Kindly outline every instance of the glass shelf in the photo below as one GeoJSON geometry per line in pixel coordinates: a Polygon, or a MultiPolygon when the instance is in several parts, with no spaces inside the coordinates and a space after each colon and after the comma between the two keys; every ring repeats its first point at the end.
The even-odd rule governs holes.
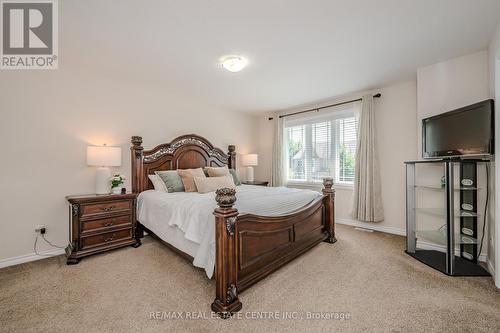
{"type": "MultiPolygon", "coordinates": [[[[447,232],[446,228],[439,230],[419,230],[415,231],[417,239],[421,239],[429,242],[441,245],[446,246],[447,242],[447,232]]],[[[455,232],[455,243],[460,244],[477,244],[477,239],[470,236],[464,235],[455,232]]]]}
{"type": "MultiPolygon", "coordinates": [[[[421,213],[445,218],[446,216],[446,209],[442,208],[415,208],[415,212],[417,213],[421,213]]],[[[455,218],[462,217],[478,217],[481,215],[480,214],[473,212],[462,210],[458,211],[455,211],[455,218]]]]}
{"type": "MultiPolygon", "coordinates": [[[[437,191],[444,191],[446,187],[442,187],[438,185],[414,185],[415,188],[432,190],[437,191]]],[[[457,191],[462,191],[460,190],[466,191],[470,191],[479,190],[482,188],[472,187],[455,187],[454,190],[457,191]]]]}

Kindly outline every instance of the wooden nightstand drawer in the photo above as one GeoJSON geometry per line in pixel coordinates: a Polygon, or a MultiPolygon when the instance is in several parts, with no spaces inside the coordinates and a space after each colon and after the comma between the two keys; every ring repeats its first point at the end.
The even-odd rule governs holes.
{"type": "Polygon", "coordinates": [[[82,250],[89,249],[87,248],[110,244],[116,242],[132,239],[132,229],[120,230],[92,236],[82,237],[81,241],[82,245],[82,250]]]}
{"type": "Polygon", "coordinates": [[[90,231],[94,231],[100,229],[108,229],[113,228],[116,226],[122,226],[128,224],[132,225],[132,218],[130,214],[128,215],[112,217],[101,219],[93,220],[82,222],[82,229],[83,233],[90,231]]]}
{"type": "Polygon", "coordinates": [[[85,217],[90,215],[103,214],[120,211],[132,210],[132,201],[127,200],[125,201],[114,201],[102,203],[88,204],[82,205],[81,217],[85,217]]]}

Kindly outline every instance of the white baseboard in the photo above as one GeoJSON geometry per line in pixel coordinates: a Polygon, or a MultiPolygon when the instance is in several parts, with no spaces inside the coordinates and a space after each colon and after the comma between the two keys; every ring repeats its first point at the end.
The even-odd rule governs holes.
{"type": "MultiPolygon", "coordinates": [[[[335,223],[353,226],[381,232],[403,236],[406,236],[406,228],[401,228],[388,226],[384,226],[376,223],[371,223],[363,222],[351,219],[336,218],[335,223]]],[[[425,242],[419,241],[417,246],[422,249],[431,250],[435,250],[445,252],[445,248],[446,247],[425,242]]],[[[479,256],[478,260],[483,262],[487,262],[491,273],[493,276],[494,272],[492,263],[488,259],[488,255],[483,253],[479,256]]],[[[459,250],[455,255],[460,255],[459,250]]]]}
{"type": "Polygon", "coordinates": [[[404,228],[393,227],[389,226],[385,226],[375,223],[371,223],[363,222],[351,219],[336,218],[335,223],[353,226],[381,232],[398,235],[402,236],[406,236],[406,229],[404,228]]]}
{"type": "Polygon", "coordinates": [[[47,258],[60,255],[65,254],[65,249],[52,249],[54,250],[40,251],[39,253],[40,255],[33,253],[28,254],[10,258],[2,259],[0,261],[0,268],[2,268],[20,264],[38,260],[47,258]]]}
{"type": "MultiPolygon", "coordinates": [[[[65,254],[64,249],[55,249],[53,250],[41,251],[39,255],[32,253],[24,255],[0,260],[0,268],[12,266],[60,255],[65,254]]],[[[403,236],[407,235],[405,229],[385,226],[348,219],[336,219],[335,222],[339,224],[349,225],[354,227],[358,227],[381,232],[403,236]]],[[[486,262],[490,273],[495,277],[495,270],[493,264],[486,254],[481,254],[478,259],[481,261],[486,262]]],[[[419,242],[419,246],[424,249],[431,249],[444,251],[444,247],[438,246],[424,242],[419,242]]]]}
{"type": "Polygon", "coordinates": [[[494,276],[495,278],[495,271],[494,266],[490,259],[488,257],[487,264],[488,270],[493,278],[494,276]]]}

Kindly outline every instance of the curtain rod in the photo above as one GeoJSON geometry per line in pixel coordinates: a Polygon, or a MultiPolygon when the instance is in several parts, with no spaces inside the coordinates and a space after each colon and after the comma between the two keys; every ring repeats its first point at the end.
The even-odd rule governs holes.
{"type": "MultiPolygon", "coordinates": [[[[305,110],[287,114],[281,115],[280,114],[279,118],[286,118],[284,117],[305,113],[315,111],[319,111],[323,109],[342,105],[359,101],[362,101],[362,97],[357,99],[351,100],[333,104],[316,108],[305,110]]],[[[378,94],[373,95],[373,98],[379,98],[382,96],[381,93],[376,93],[378,94]]],[[[268,120],[273,120],[274,118],[269,116],[268,120]]]]}

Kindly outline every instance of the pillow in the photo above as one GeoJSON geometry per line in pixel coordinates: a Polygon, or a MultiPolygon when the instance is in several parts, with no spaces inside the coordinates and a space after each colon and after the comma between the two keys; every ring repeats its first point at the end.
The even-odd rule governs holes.
{"type": "Polygon", "coordinates": [[[240,186],[242,184],[240,179],[239,178],[239,177],[235,169],[229,169],[229,172],[233,178],[234,183],[236,186],[240,186]]]}
{"type": "Polygon", "coordinates": [[[148,177],[151,181],[153,185],[155,190],[160,191],[167,192],[167,189],[165,184],[161,178],[157,175],[155,174],[151,174],[153,175],[148,175],[148,177]]]}
{"type": "Polygon", "coordinates": [[[208,171],[206,166],[205,168],[204,166],[203,171],[206,177],[209,177],[208,171]]]}
{"type": "Polygon", "coordinates": [[[186,192],[197,192],[197,187],[194,181],[194,177],[206,178],[205,174],[201,168],[196,168],[198,169],[189,169],[181,170],[183,169],[177,170],[177,171],[182,180],[183,185],[186,192]]]}
{"type": "Polygon", "coordinates": [[[233,179],[230,175],[225,176],[217,177],[194,177],[194,181],[197,187],[199,193],[204,193],[213,192],[221,188],[230,188],[235,189],[235,185],[233,179]]]}
{"type": "Polygon", "coordinates": [[[227,166],[223,166],[225,167],[207,167],[206,169],[209,176],[210,177],[220,177],[230,175],[229,170],[227,166]]]}
{"type": "Polygon", "coordinates": [[[166,171],[156,171],[155,174],[164,182],[167,192],[171,193],[174,192],[183,192],[184,190],[184,186],[180,176],[179,175],[177,171],[178,170],[170,170],[166,171]]]}

